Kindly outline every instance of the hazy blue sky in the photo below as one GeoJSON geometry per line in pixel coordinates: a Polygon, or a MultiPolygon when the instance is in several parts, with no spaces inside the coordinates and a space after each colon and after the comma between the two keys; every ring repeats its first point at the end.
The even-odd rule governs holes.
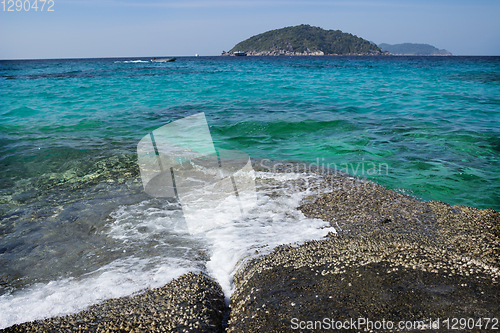
{"type": "Polygon", "coordinates": [[[224,1],[176,0],[172,1],[146,0],[53,0],[53,12],[47,12],[48,2],[40,12],[42,2],[38,0],[38,11],[22,11],[7,12],[9,0],[5,0],[5,6],[0,2],[0,59],[15,59],[107,57],[124,57],[184,55],[217,55],[249,37],[269,30],[301,24],[307,24],[351,33],[376,43],[426,43],[448,50],[456,55],[500,55],[500,0],[435,0],[403,1],[390,0],[362,1],[282,0],[250,1],[244,0],[224,1]]]}

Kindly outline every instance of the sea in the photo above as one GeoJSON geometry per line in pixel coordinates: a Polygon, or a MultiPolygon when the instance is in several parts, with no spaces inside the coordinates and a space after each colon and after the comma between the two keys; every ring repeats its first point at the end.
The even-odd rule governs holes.
{"type": "Polygon", "coordinates": [[[138,293],[148,288],[160,287],[187,272],[204,272],[219,282],[228,301],[234,288],[232,278],[236,270],[251,259],[270,252],[275,246],[321,238],[336,229],[323,220],[306,218],[297,208],[309,197],[334,190],[319,186],[322,175],[295,170],[281,172],[270,166],[291,161],[338,170],[362,182],[369,181],[422,200],[439,200],[450,204],[500,210],[500,57],[407,57],[400,56],[216,57],[177,57],[175,62],[158,63],[146,58],[65,59],[57,60],[2,60],[0,64],[0,328],[27,321],[77,312],[104,300],[138,293]],[[145,193],[138,164],[137,147],[140,140],[159,127],[203,112],[216,149],[244,151],[259,168],[255,168],[256,204],[232,221],[198,233],[184,229],[182,205],[175,198],[155,197],[145,193]]]}

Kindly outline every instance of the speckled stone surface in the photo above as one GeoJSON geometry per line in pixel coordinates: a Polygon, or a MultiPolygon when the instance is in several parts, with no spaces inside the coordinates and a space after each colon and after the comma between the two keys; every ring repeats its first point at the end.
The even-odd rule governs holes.
{"type": "MultiPolygon", "coordinates": [[[[481,210],[462,206],[450,206],[441,202],[423,202],[373,183],[359,180],[342,174],[323,174],[319,168],[303,164],[287,164],[279,162],[279,166],[273,166],[274,172],[289,172],[322,173],[321,180],[316,177],[288,180],[286,186],[303,190],[307,188],[322,194],[312,196],[305,199],[300,209],[307,216],[328,221],[337,230],[337,234],[330,233],[325,239],[308,242],[299,246],[281,245],[270,254],[248,262],[234,277],[235,291],[231,298],[228,332],[292,332],[309,331],[292,328],[292,318],[300,321],[345,320],[361,318],[390,321],[441,320],[441,329],[446,318],[500,318],[500,271],[499,266],[500,244],[500,213],[490,209],[481,210]]],[[[223,332],[224,299],[220,286],[205,275],[189,273],[161,288],[150,290],[138,295],[107,301],[76,314],[16,325],[2,331],[6,332],[223,332]]],[[[263,167],[262,161],[254,160],[254,170],[268,172],[270,163],[263,167]]],[[[274,186],[284,186],[275,180],[264,180],[274,186]]],[[[366,331],[361,328],[352,331],[366,331]]]]}
{"type": "Polygon", "coordinates": [[[5,332],[159,332],[223,332],[222,321],[224,306],[224,297],[220,286],[215,282],[203,274],[189,273],[173,281],[162,288],[152,289],[138,295],[109,300],[76,314],[15,325],[0,331],[5,332]]]}
{"type": "MultiPolygon", "coordinates": [[[[374,321],[392,321],[441,320],[441,329],[446,318],[500,318],[500,273],[498,260],[500,253],[500,213],[489,209],[482,210],[461,206],[450,206],[441,202],[423,202],[373,183],[340,177],[329,177],[330,193],[308,198],[300,208],[305,215],[328,221],[339,231],[323,240],[309,242],[300,246],[281,245],[270,254],[249,263],[237,273],[234,280],[236,289],[232,297],[228,332],[295,332],[308,330],[293,329],[299,322],[320,321],[329,318],[328,322],[364,318],[374,321]]],[[[359,326],[356,331],[365,331],[359,326]]]]}

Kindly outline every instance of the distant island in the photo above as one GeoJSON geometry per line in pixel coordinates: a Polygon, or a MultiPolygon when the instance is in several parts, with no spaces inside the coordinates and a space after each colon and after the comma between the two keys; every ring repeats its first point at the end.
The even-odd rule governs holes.
{"type": "Polygon", "coordinates": [[[339,30],[325,30],[321,28],[303,24],[302,25],[273,30],[251,37],[237,44],[229,51],[223,51],[221,55],[226,56],[234,55],[238,52],[243,52],[249,55],[256,56],[269,55],[273,56],[284,55],[290,56],[305,55],[378,55],[389,54],[388,52],[384,52],[376,45],[362,38],[356,36],[349,33],[345,33],[339,30]]]}
{"type": "Polygon", "coordinates": [[[386,51],[394,55],[404,55],[427,56],[448,56],[452,55],[449,51],[442,49],[441,50],[431,45],[425,44],[420,44],[408,43],[389,45],[391,44],[382,43],[377,45],[381,50],[386,51]]]}

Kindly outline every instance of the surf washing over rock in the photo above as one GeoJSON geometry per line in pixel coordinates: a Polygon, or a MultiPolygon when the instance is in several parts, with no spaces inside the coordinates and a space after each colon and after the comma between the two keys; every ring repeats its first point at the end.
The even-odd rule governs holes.
{"type": "Polygon", "coordinates": [[[315,174],[285,174],[259,171],[256,175],[258,199],[256,206],[237,220],[204,233],[190,234],[186,226],[178,203],[158,198],[145,200],[135,204],[121,206],[111,213],[102,231],[104,236],[116,242],[117,251],[123,254],[111,263],[77,278],[62,279],[34,285],[18,293],[0,296],[0,326],[5,327],[23,322],[68,314],[83,310],[89,306],[107,299],[128,295],[150,288],[159,288],[176,278],[188,272],[205,272],[221,285],[227,304],[234,289],[233,277],[237,269],[250,259],[270,252],[275,247],[284,243],[299,243],[312,239],[318,239],[336,230],[323,220],[306,218],[297,208],[305,196],[317,193],[320,176],[315,174]]]}

